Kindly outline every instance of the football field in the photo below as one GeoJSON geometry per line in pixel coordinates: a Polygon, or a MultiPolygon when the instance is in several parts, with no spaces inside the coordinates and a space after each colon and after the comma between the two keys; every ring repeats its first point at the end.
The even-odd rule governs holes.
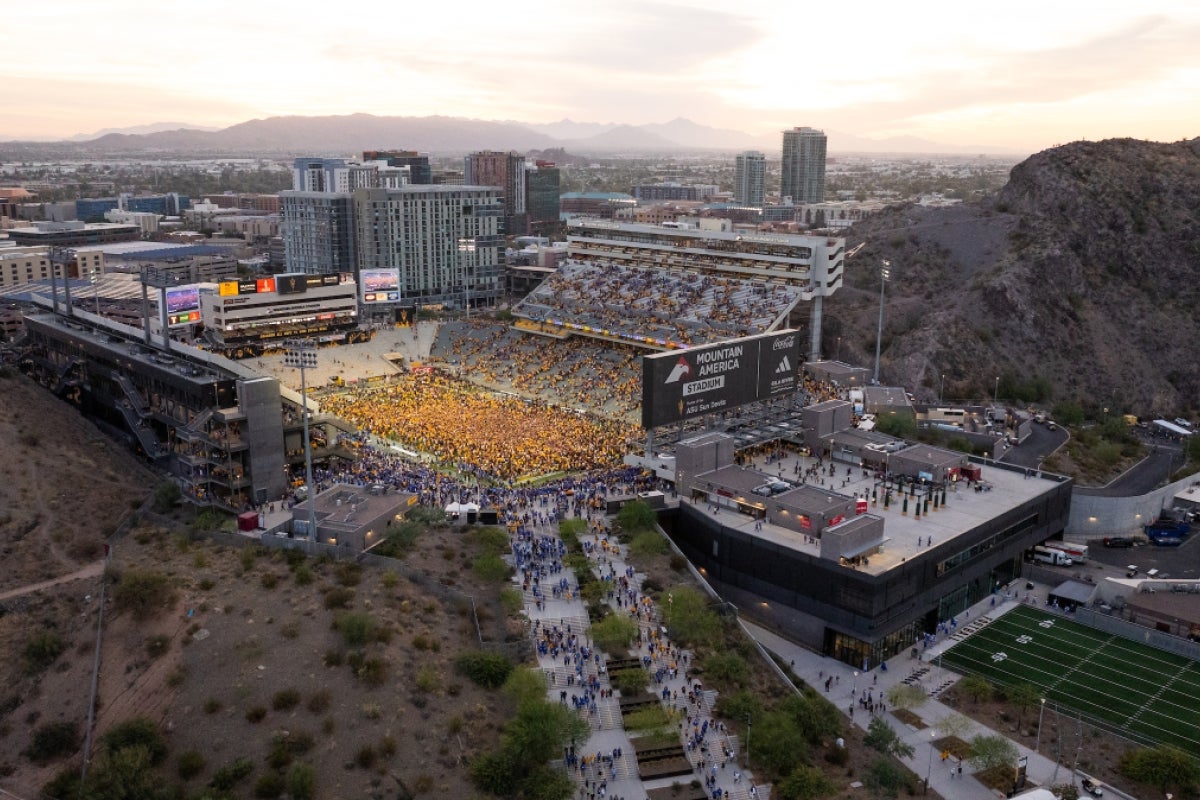
{"type": "Polygon", "coordinates": [[[1099,721],[1136,740],[1174,745],[1192,754],[1200,756],[1200,663],[1075,623],[1063,616],[1021,605],[944,651],[942,663],[959,672],[981,674],[1001,686],[1028,682],[1039,688],[1048,700],[1099,721]]]}

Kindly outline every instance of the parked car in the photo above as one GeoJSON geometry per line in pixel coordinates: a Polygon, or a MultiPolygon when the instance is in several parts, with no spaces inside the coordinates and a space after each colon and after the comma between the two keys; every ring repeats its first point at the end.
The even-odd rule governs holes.
{"type": "Polygon", "coordinates": [[[1082,788],[1085,793],[1092,796],[1097,797],[1103,796],[1103,788],[1090,778],[1082,778],[1082,788]]]}
{"type": "Polygon", "coordinates": [[[1117,536],[1113,537],[1105,537],[1103,540],[1103,545],[1108,548],[1130,548],[1134,546],[1134,541],[1129,537],[1124,537],[1117,536]]]}

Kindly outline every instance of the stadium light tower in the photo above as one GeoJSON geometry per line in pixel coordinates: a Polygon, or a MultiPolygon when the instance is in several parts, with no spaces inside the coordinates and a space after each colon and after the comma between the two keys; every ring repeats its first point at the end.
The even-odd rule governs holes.
{"type": "Polygon", "coordinates": [[[873,381],[873,385],[879,385],[879,370],[882,332],[884,309],[885,287],[887,282],[890,278],[890,270],[891,264],[890,260],[885,259],[881,261],[880,276],[881,280],[880,297],[880,304],[878,320],[877,337],[873,381]]]}
{"type": "Polygon", "coordinates": [[[285,365],[299,368],[301,372],[302,396],[303,430],[306,470],[308,515],[309,519],[309,540],[316,542],[315,507],[315,487],[313,483],[311,444],[309,433],[309,416],[307,398],[306,369],[318,366],[316,344],[310,339],[289,342],[285,350],[285,365]]]}

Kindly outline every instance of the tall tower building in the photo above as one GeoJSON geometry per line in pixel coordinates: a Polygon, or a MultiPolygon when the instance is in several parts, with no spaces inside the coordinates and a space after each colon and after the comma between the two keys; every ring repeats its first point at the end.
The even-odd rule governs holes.
{"type": "Polygon", "coordinates": [[[345,159],[316,157],[310,158],[295,158],[293,165],[293,190],[307,192],[346,192],[351,191],[350,166],[345,159]]]}
{"type": "Polygon", "coordinates": [[[526,184],[527,196],[526,207],[531,228],[540,232],[559,223],[561,206],[560,199],[560,171],[553,162],[539,160],[526,166],[526,184]]]}
{"type": "Polygon", "coordinates": [[[466,156],[464,160],[464,185],[499,187],[503,193],[505,234],[527,234],[528,220],[526,201],[526,182],[525,159],[520,154],[491,151],[481,151],[466,156]]]}
{"type": "Polygon", "coordinates": [[[280,195],[281,231],[284,247],[286,271],[310,274],[324,274],[356,271],[355,236],[351,195],[347,192],[317,191],[282,191],[280,195]]]}
{"type": "Polygon", "coordinates": [[[352,194],[356,231],[356,251],[360,275],[397,270],[399,302],[413,304],[452,303],[473,306],[494,305],[501,292],[504,246],[500,225],[502,207],[498,188],[460,185],[409,185],[394,189],[360,189],[352,194]]]}
{"type": "Polygon", "coordinates": [[[806,127],[798,127],[783,132],[781,196],[791,198],[794,204],[824,202],[827,138],[822,131],[806,127]]]}
{"type": "Polygon", "coordinates": [[[734,194],[736,203],[746,206],[761,206],[764,201],[764,188],[765,158],[762,152],[755,151],[746,151],[736,156],[734,194]]]}

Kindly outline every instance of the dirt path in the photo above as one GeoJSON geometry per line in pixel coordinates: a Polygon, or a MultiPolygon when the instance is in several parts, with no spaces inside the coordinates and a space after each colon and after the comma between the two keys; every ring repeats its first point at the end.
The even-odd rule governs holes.
{"type": "Polygon", "coordinates": [[[104,560],[102,559],[91,563],[80,569],[53,579],[20,587],[6,591],[0,593],[0,601],[21,596],[62,584],[82,579],[101,576],[104,571],[104,560]]]}

